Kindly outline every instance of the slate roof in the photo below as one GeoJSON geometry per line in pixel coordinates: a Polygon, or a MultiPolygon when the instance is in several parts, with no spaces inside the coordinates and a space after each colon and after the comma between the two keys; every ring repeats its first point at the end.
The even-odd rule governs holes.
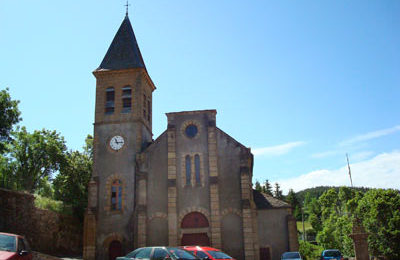
{"type": "Polygon", "coordinates": [[[281,200],[275,198],[267,194],[260,192],[256,190],[253,190],[253,195],[254,199],[257,209],[264,209],[283,208],[288,208],[292,207],[287,203],[281,200]]]}
{"type": "Polygon", "coordinates": [[[126,15],[110,46],[103,60],[100,65],[95,71],[106,70],[117,70],[135,68],[146,68],[133,30],[128,16],[126,15]]]}

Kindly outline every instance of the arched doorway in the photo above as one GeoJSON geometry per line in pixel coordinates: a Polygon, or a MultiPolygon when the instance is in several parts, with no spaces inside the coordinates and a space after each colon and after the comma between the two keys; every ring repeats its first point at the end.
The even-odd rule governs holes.
{"type": "Polygon", "coordinates": [[[116,240],[115,240],[111,242],[109,246],[109,260],[114,260],[117,258],[115,257],[121,256],[123,255],[122,250],[122,245],[120,241],[116,240]]]}
{"type": "Polygon", "coordinates": [[[183,234],[181,241],[181,246],[190,245],[210,246],[210,241],[207,232],[209,227],[209,223],[206,217],[202,214],[198,212],[191,212],[183,218],[181,223],[181,227],[183,234]],[[190,229],[190,233],[186,233],[185,230],[190,229]]]}

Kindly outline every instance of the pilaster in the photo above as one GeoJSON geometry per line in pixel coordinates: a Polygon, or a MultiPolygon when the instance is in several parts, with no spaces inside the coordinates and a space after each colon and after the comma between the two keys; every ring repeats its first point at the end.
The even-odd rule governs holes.
{"type": "Polygon", "coordinates": [[[246,260],[255,260],[259,259],[258,240],[256,229],[256,223],[253,222],[256,220],[253,198],[252,194],[251,169],[251,161],[250,159],[251,155],[249,151],[241,153],[240,173],[241,177],[241,188],[242,210],[243,231],[244,241],[244,251],[246,260]]]}
{"type": "Polygon", "coordinates": [[[83,245],[83,259],[86,260],[93,260],[95,259],[96,239],[96,218],[94,213],[89,209],[88,209],[85,214],[84,220],[84,224],[83,245]]]}
{"type": "Polygon", "coordinates": [[[177,221],[177,189],[176,184],[177,186],[176,180],[177,176],[176,147],[176,140],[175,138],[176,134],[176,130],[174,125],[168,124],[167,134],[168,152],[168,240],[169,246],[178,246],[178,234],[177,230],[178,226],[177,221]]]}
{"type": "Polygon", "coordinates": [[[212,246],[217,248],[221,248],[221,225],[220,206],[219,197],[218,174],[218,169],[217,144],[216,135],[215,118],[209,121],[208,132],[208,153],[209,157],[210,193],[210,199],[211,221],[211,240],[212,246]]]}
{"type": "Polygon", "coordinates": [[[137,235],[138,235],[137,239],[138,247],[145,247],[146,245],[146,233],[147,227],[146,229],[147,209],[147,174],[146,174],[142,172],[138,173],[138,203],[137,210],[138,226],[137,235]]]}

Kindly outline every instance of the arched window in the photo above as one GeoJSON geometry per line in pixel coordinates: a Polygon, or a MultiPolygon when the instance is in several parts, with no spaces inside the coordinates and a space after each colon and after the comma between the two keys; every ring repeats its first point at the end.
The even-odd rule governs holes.
{"type": "Polygon", "coordinates": [[[111,186],[111,210],[121,210],[122,208],[122,184],[120,180],[114,180],[111,186]]]}
{"type": "Polygon", "coordinates": [[[186,174],[186,185],[190,185],[191,183],[191,159],[189,155],[188,154],[185,158],[186,174]]]}
{"type": "Polygon", "coordinates": [[[122,113],[127,113],[131,112],[132,103],[131,88],[130,86],[126,86],[122,88],[122,113]]]}
{"type": "Polygon", "coordinates": [[[146,119],[146,114],[147,116],[146,109],[146,95],[143,95],[143,118],[146,119]]]}
{"type": "Polygon", "coordinates": [[[114,106],[115,92],[113,87],[110,87],[106,89],[106,96],[105,113],[108,114],[112,114],[114,111],[114,106]]]}
{"type": "Polygon", "coordinates": [[[194,157],[195,169],[195,176],[196,184],[201,184],[200,171],[200,157],[197,153],[194,157]]]}

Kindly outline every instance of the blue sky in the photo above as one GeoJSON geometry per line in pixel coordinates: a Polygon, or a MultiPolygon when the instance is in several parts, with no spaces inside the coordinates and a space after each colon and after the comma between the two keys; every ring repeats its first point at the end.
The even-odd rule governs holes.
{"type": "MultiPolygon", "coordinates": [[[[349,185],[345,154],[349,152],[354,185],[359,186],[400,188],[400,8],[399,1],[190,1],[138,1],[131,1],[129,16],[148,70],[157,88],[153,96],[153,132],[156,139],[166,128],[166,112],[208,109],[217,109],[217,125],[241,143],[252,148],[255,157],[254,179],[280,183],[285,192],[290,188],[298,190],[319,185],[349,185]]],[[[0,89],[9,88],[13,98],[21,101],[22,123],[31,131],[42,128],[58,130],[65,138],[70,149],[81,149],[86,135],[93,132],[95,79],[91,73],[100,63],[125,15],[125,1],[88,0],[84,1],[22,1],[2,0],[0,6],[0,89]]]]}

